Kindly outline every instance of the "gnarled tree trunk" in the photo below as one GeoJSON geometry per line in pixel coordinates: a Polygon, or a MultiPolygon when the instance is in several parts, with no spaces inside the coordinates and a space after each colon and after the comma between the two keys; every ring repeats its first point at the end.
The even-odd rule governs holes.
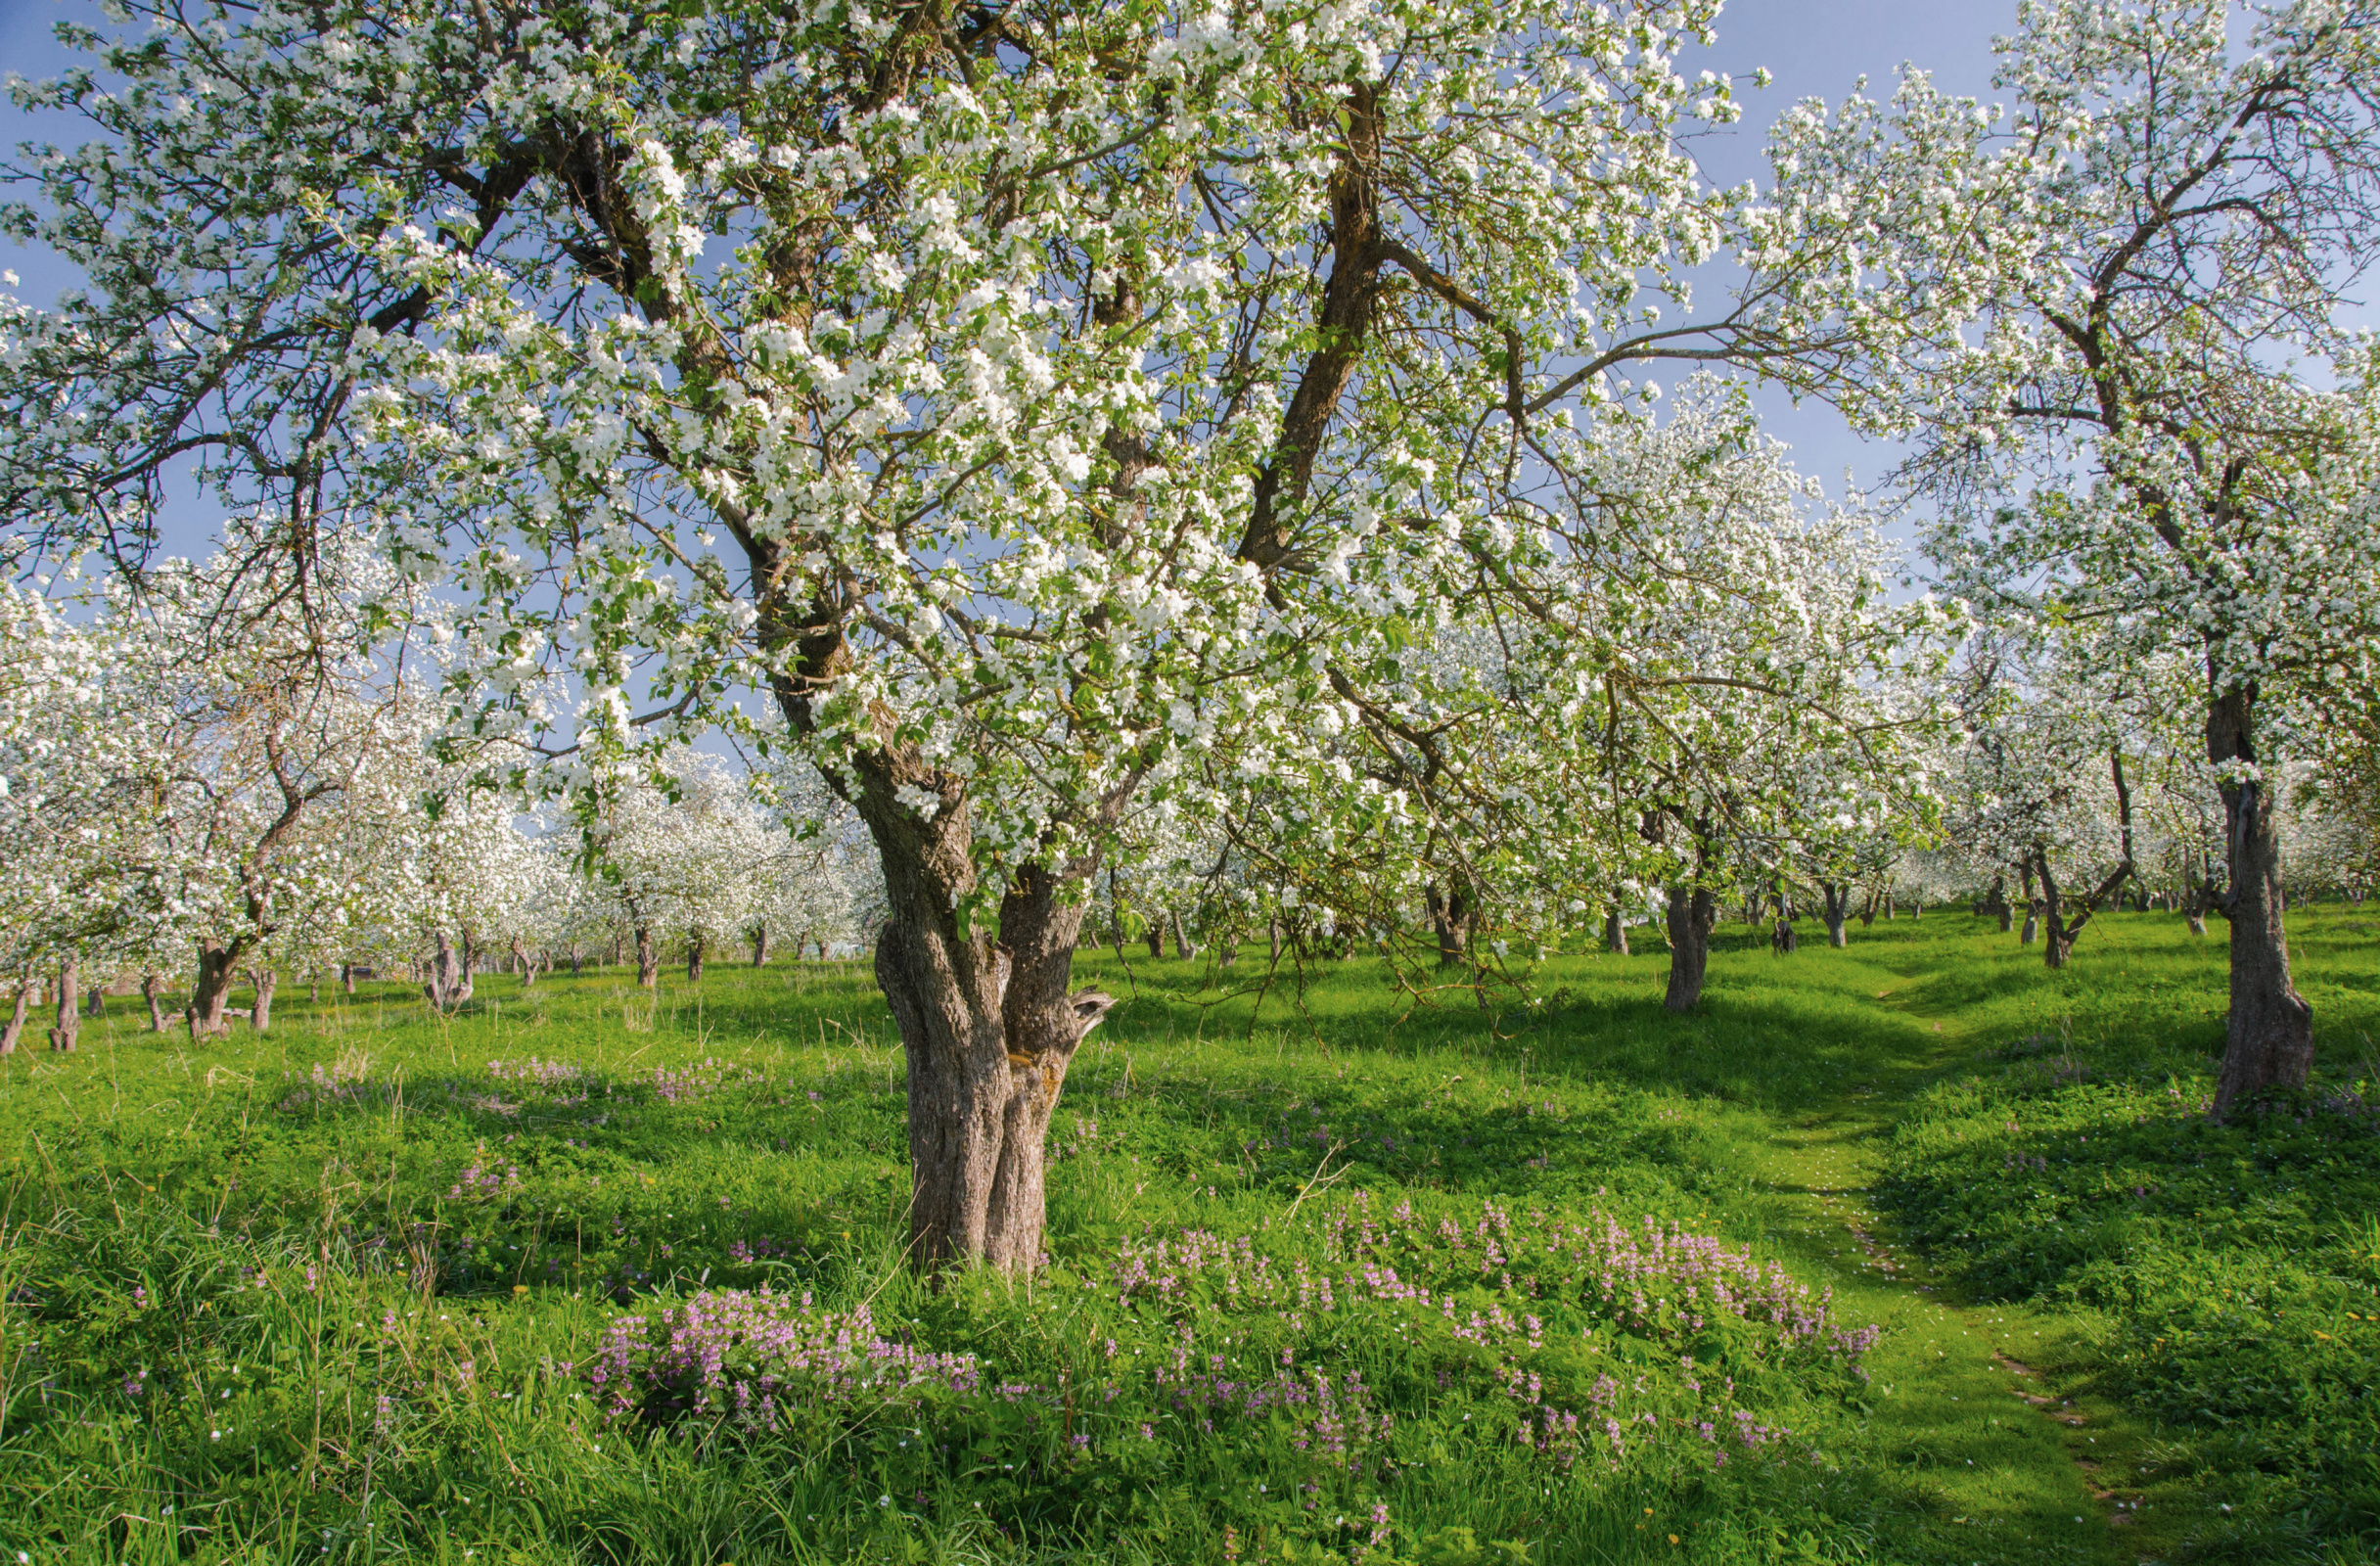
{"type": "Polygon", "coordinates": [[[1822,914],[1830,947],[1844,947],[1848,945],[1848,921],[1850,914],[1850,887],[1841,883],[1822,883],[1820,888],[1822,895],[1822,914]]]}
{"type": "Polygon", "coordinates": [[[17,985],[12,1013],[4,1023],[0,1023],[0,1055],[12,1054],[16,1050],[26,1021],[33,981],[29,972],[22,976],[17,985]]]}
{"type": "Polygon", "coordinates": [[[1007,1271],[1030,1270],[1042,1260],[1047,1125],[1080,1040],[1114,1001],[1096,990],[1070,994],[1067,987],[1085,909],[1058,877],[1031,865],[1018,871],[999,907],[997,933],[960,929],[956,914],[976,886],[970,812],[962,800],[948,799],[931,820],[896,800],[888,767],[874,771],[860,804],[883,859],[889,917],[878,935],[874,967],[903,1039],[908,1071],[912,1256],[925,1267],[976,1260],[1007,1271]]]}
{"type": "Polygon", "coordinates": [[[451,1010],[469,1001],[474,993],[473,965],[468,934],[458,944],[441,929],[435,934],[435,946],[430,978],[424,989],[428,996],[440,1011],[451,1010]]]}
{"type": "Polygon", "coordinates": [[[271,1021],[271,1006],[277,987],[277,972],[270,965],[250,970],[249,976],[252,989],[251,1022],[252,1030],[259,1035],[269,1032],[271,1021]]]}
{"type": "Polygon", "coordinates": [[[649,926],[641,924],[633,929],[637,981],[640,988],[651,990],[658,988],[659,954],[649,926]]]}
{"type": "Polygon", "coordinates": [[[79,959],[77,953],[69,952],[62,959],[57,989],[56,1021],[49,1033],[49,1045],[54,1052],[71,1052],[76,1048],[78,1039],[79,959]]]}
{"type": "Polygon", "coordinates": [[[1442,897],[1435,883],[1425,887],[1425,902],[1434,928],[1441,968],[1462,965],[1467,959],[1474,912],[1468,887],[1458,877],[1442,897]]]}
{"type": "Polygon", "coordinates": [[[228,998],[240,953],[236,946],[226,947],[208,939],[199,944],[197,977],[184,1014],[194,1042],[228,1035],[228,998]]]}
{"type": "Polygon", "coordinates": [[[510,949],[524,990],[533,987],[538,976],[536,961],[525,939],[515,938],[510,943],[510,949]]]}
{"type": "Polygon", "coordinates": [[[1691,1010],[1702,993],[1709,953],[1709,943],[1717,919],[1716,898],[1706,887],[1680,885],[1670,888],[1666,922],[1670,947],[1670,965],[1665,1009],[1680,1015],[1691,1010]]]}
{"type": "Polygon", "coordinates": [[[2256,687],[2242,686],[2214,694],[2208,717],[2209,756],[2218,772],[2225,814],[2228,884],[2220,907],[2229,922],[2229,999],[2225,1046],[2213,1112],[2219,1117],[2270,1088],[2302,1086],[2309,1078],[2313,1050],[2310,1005],[2293,988],[2286,939],[2276,801],[2261,775],[2254,726],[2256,687]]]}

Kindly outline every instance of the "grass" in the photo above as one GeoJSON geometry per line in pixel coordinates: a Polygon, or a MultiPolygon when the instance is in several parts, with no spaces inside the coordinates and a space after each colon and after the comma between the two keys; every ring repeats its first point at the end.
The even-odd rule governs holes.
{"type": "Polygon", "coordinates": [[[143,1032],[122,1001],[70,1057],[20,1054],[0,1074],[0,1544],[37,1560],[824,1561],[2064,1562],[2374,1559],[2380,1539],[2373,1357],[2380,1344],[2380,1141],[2370,1110],[2380,982],[2370,928],[2329,906],[2292,915],[2301,985],[2317,1007],[2317,1090],[2248,1126],[2212,1128],[2201,1113],[2221,1033],[2221,951],[2164,915],[2103,917],[2063,973],[1963,914],[1854,927],[1851,948],[1771,955],[1758,932],[1723,931],[1704,1010],[1680,1021],[1659,1011],[1663,956],[1550,958],[1489,1008],[1454,990],[1415,1005],[1364,958],[1219,986],[1202,964],[1085,956],[1085,977],[1127,996],[1078,1060],[1055,1128],[1048,1272],[925,1287],[899,1262],[906,1188],[899,1049],[864,968],[727,969],[643,996],[617,972],[482,985],[473,1009],[441,1021],[395,984],[351,998],[285,987],[275,1031],[204,1047],[143,1032]]]}

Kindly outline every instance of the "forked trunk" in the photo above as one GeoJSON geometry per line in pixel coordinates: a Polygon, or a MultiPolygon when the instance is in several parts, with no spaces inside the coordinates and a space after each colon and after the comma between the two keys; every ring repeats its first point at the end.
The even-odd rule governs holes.
{"type": "Polygon", "coordinates": [[[1665,1009],[1682,1015],[1693,1008],[1702,993],[1709,953],[1709,943],[1717,918],[1716,898],[1706,887],[1671,886],[1669,893],[1666,924],[1670,947],[1670,968],[1665,1009]]]}
{"type": "Polygon", "coordinates": [[[1844,947],[1848,945],[1848,922],[1850,911],[1850,889],[1846,884],[1821,884],[1823,919],[1830,947],[1844,947]]]}
{"type": "Polygon", "coordinates": [[[79,954],[69,952],[62,960],[59,974],[55,1024],[49,1032],[49,1045],[54,1052],[72,1052],[77,1046],[80,1018],[77,1007],[79,996],[79,954]]]}
{"type": "Polygon", "coordinates": [[[149,1010],[151,1033],[160,1033],[164,1032],[165,1024],[161,1004],[162,976],[154,972],[145,972],[142,977],[140,989],[149,1010]]]}
{"type": "Polygon", "coordinates": [[[637,979],[638,987],[650,990],[658,988],[659,954],[649,926],[640,924],[633,930],[637,979]]]}
{"type": "Polygon", "coordinates": [[[1045,1213],[1045,1142],[1049,1121],[1079,1041],[1114,1000],[1095,991],[1069,994],[1072,959],[1085,914],[1081,899],[1066,899],[1061,880],[1034,866],[1018,871],[999,908],[997,941],[982,930],[961,930],[956,914],[976,886],[969,809],[962,801],[947,801],[930,821],[896,800],[891,779],[879,772],[862,796],[861,808],[881,852],[890,916],[878,935],[874,968],[902,1036],[908,1071],[908,1126],[913,1191],[910,1207],[911,1256],[923,1267],[977,1261],[1010,1272],[1033,1269],[1042,1259],[1045,1213]]]}
{"type": "Polygon", "coordinates": [[[537,969],[534,957],[525,940],[515,939],[510,944],[517,971],[522,981],[522,986],[525,990],[533,987],[537,978],[537,969]]]}
{"type": "Polygon", "coordinates": [[[277,987],[277,973],[271,966],[251,970],[249,976],[252,989],[251,1020],[252,1030],[259,1035],[269,1032],[271,1024],[271,1006],[277,987]]]}
{"type": "Polygon", "coordinates": [[[2275,804],[2259,775],[2254,727],[2255,687],[2245,686],[2217,695],[2211,704],[2208,724],[2209,753],[2220,779],[2225,813],[2228,883],[2221,909],[2229,920],[2229,1003],[2224,1053],[2214,1107],[2218,1119],[2243,1100],[2251,1103],[2268,1089],[2304,1086],[2313,1054],[2310,1004],[2293,989],[2285,932],[2281,858],[2275,804]]]}
{"type": "Polygon", "coordinates": [[[1629,955],[1629,947],[1625,925],[1619,909],[1608,910],[1604,924],[1604,944],[1609,953],[1625,956],[1629,955]]]}
{"type": "Polygon", "coordinates": [[[1184,921],[1179,911],[1175,910],[1169,914],[1174,953],[1177,959],[1187,960],[1196,956],[1198,949],[1188,937],[1184,921]]]}
{"type": "Polygon", "coordinates": [[[440,1011],[453,1010],[472,999],[474,984],[468,935],[459,945],[441,928],[435,936],[435,946],[429,980],[425,987],[426,994],[440,1011]]]}
{"type": "Polygon", "coordinates": [[[239,954],[236,948],[223,946],[211,941],[201,941],[198,952],[198,971],[185,1015],[193,1042],[225,1036],[228,1033],[228,999],[239,954]]]}
{"type": "Polygon", "coordinates": [[[707,941],[699,934],[690,939],[688,949],[687,974],[689,982],[698,982],[702,979],[707,948],[707,941]]]}

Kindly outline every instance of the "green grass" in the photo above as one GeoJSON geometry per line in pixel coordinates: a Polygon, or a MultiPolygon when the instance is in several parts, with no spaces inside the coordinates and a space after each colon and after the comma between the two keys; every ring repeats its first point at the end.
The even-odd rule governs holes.
{"type": "Polygon", "coordinates": [[[1127,996],[1083,1051],[1055,1125],[1049,1271],[1026,1285],[974,1276],[930,1289],[899,1264],[906,1181],[898,1045],[863,967],[729,968],[642,996],[618,975],[482,983],[474,1008],[442,1022],[395,984],[353,998],[285,991],[274,1032],[204,1047],[143,1032],[120,1000],[72,1058],[22,1053],[0,1071],[0,1544],[39,1560],[1167,1561],[2058,1562],[2373,1559],[2380,1541],[2373,1354],[2380,1343],[2380,1142],[2370,1111],[2380,979],[2370,929],[2329,907],[2292,915],[2301,985],[2318,1009],[2317,1092],[2256,1125],[2216,1128],[2200,1113],[2221,1033],[2221,951],[2164,915],[2103,917],[2060,975],[1984,922],[1939,912],[1781,957],[1726,929],[1700,1015],[1659,1011],[1663,956],[1552,958],[1484,1006],[1466,990],[1401,996],[1369,959],[1263,975],[1089,954],[1084,975],[1127,996]],[[730,1381],[780,1371],[782,1404],[765,1429],[655,1358],[687,1306],[767,1287],[753,1332],[725,1342],[730,1381]],[[782,1322],[824,1322],[886,1355],[972,1356],[968,1374],[789,1371],[762,1340],[782,1322]],[[1809,1333],[1714,1309],[1689,1274],[1721,1264],[1696,1235],[1751,1258],[1809,1333]],[[1880,1328],[1859,1354],[1829,1333],[1880,1328]]]}

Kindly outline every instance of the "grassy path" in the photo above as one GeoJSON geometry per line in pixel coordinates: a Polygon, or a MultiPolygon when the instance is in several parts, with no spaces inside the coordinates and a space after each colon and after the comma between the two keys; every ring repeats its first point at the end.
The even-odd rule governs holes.
{"type": "Polygon", "coordinates": [[[1761,1156],[1775,1243],[1810,1275],[1828,1277],[1851,1315],[1887,1329],[1873,1357],[1872,1431],[1927,1499],[1921,1537],[1890,1542],[1896,1556],[1974,1562],[2137,1562],[2165,1558],[2199,1512],[2181,1475],[2161,1475],[2152,1435],[2140,1421],[2091,1391],[2082,1325],[2056,1313],[1960,1302],[1897,1236],[1869,1202],[1888,1139],[1919,1091],[1985,1041],[1963,1008],[1932,998],[1924,970],[1899,973],[1878,966],[1877,1010],[1900,1022],[1903,1041],[1866,1082],[1852,1082],[1815,1103],[1773,1117],[1774,1129],[1761,1156]]]}

